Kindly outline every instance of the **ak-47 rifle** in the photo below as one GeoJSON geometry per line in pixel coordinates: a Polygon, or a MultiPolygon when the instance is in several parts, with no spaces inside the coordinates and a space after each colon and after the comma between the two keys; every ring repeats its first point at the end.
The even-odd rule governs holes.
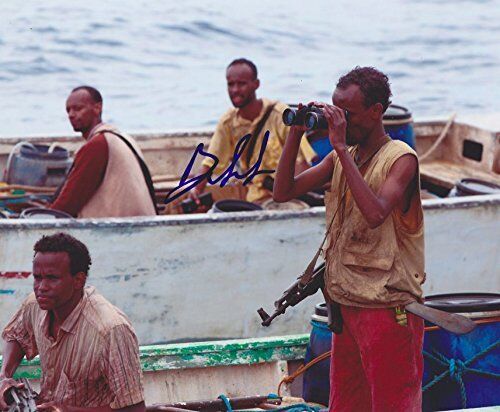
{"type": "MultiPolygon", "coordinates": [[[[293,284],[289,288],[283,292],[282,296],[274,303],[275,307],[274,311],[271,316],[262,308],[258,309],[258,313],[262,320],[262,326],[269,326],[274,319],[280,315],[285,313],[286,309],[294,306],[301,302],[306,298],[315,294],[319,289],[323,290],[324,286],[324,280],[325,262],[314,269],[312,276],[306,283],[302,283],[303,278],[301,277],[293,284]]],[[[328,322],[328,327],[335,333],[342,333],[342,318],[340,312],[340,307],[336,302],[327,304],[328,322]]]]}
{"type": "Polygon", "coordinates": [[[37,395],[26,378],[21,378],[20,383],[24,384],[24,388],[18,388],[12,387],[8,392],[8,401],[9,407],[8,412],[37,412],[36,399],[37,395]]]}
{"type": "MultiPolygon", "coordinates": [[[[262,308],[258,309],[258,313],[262,320],[262,326],[269,326],[274,319],[285,312],[288,307],[293,307],[302,301],[307,297],[315,294],[319,290],[324,288],[324,278],[325,264],[323,263],[313,270],[314,271],[311,277],[302,284],[303,278],[302,276],[284,292],[280,298],[275,303],[275,310],[271,316],[262,308]]],[[[406,311],[414,314],[446,330],[456,334],[463,334],[468,333],[474,329],[476,325],[471,319],[461,315],[446,312],[429,307],[415,301],[410,303],[405,306],[406,311]]],[[[343,325],[342,317],[340,311],[340,305],[334,302],[326,304],[328,316],[328,327],[335,333],[341,333],[343,325]]]]}
{"type": "Polygon", "coordinates": [[[258,309],[258,312],[262,320],[262,326],[269,326],[274,319],[278,316],[285,313],[287,308],[295,306],[307,297],[315,294],[319,289],[324,287],[324,268],[325,264],[324,263],[315,269],[310,281],[304,285],[298,280],[283,292],[282,296],[274,303],[275,309],[272,315],[268,315],[263,308],[258,309]]]}

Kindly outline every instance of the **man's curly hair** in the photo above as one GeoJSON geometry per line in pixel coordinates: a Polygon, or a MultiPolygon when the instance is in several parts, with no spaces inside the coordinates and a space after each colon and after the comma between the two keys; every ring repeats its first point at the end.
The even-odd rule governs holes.
{"type": "Polygon", "coordinates": [[[73,276],[80,272],[88,273],[91,263],[91,258],[87,247],[80,241],[66,233],[61,232],[48,236],[44,236],[35,243],[34,248],[35,256],[37,252],[44,253],[48,253],[67,252],[70,262],[70,271],[73,276]]]}
{"type": "Polygon", "coordinates": [[[372,67],[360,67],[358,66],[340,78],[337,84],[337,88],[344,89],[353,84],[358,85],[364,97],[364,103],[365,107],[369,107],[375,103],[382,103],[384,113],[391,102],[390,100],[391,92],[388,76],[372,67]]]}

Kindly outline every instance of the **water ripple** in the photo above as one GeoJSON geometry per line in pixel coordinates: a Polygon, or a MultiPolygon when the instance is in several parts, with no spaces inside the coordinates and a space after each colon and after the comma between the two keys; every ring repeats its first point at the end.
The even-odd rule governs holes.
{"type": "Polygon", "coordinates": [[[2,60],[0,67],[0,136],[28,133],[70,132],[64,110],[64,101],[68,90],[82,83],[96,85],[105,96],[105,120],[114,119],[125,131],[146,127],[158,130],[173,128],[213,126],[230,104],[225,85],[225,67],[236,57],[249,57],[257,64],[262,85],[257,94],[290,102],[330,99],[336,78],[355,65],[373,65],[389,73],[395,103],[408,105],[415,116],[434,115],[453,110],[500,111],[500,95],[492,83],[500,78],[500,55],[497,50],[500,27],[500,9],[494,0],[387,0],[382,3],[371,0],[338,0],[334,2],[319,0],[305,10],[306,3],[296,0],[278,0],[264,4],[250,0],[212,2],[209,7],[196,0],[177,2],[149,2],[145,0],[123,0],[117,8],[116,3],[99,0],[76,2],[53,0],[26,7],[25,0],[0,1],[0,49],[2,60]]]}

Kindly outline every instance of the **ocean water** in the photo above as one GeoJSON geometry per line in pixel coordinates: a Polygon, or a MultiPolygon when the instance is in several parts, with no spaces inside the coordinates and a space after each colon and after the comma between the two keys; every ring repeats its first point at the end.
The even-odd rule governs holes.
{"type": "Polygon", "coordinates": [[[72,132],[65,113],[65,99],[72,88],[86,83],[99,88],[104,97],[104,119],[113,122],[125,131],[211,128],[230,104],[225,86],[225,67],[233,58],[246,57],[257,63],[261,85],[257,95],[280,99],[288,103],[313,100],[329,100],[338,77],[356,65],[372,65],[387,73],[391,80],[394,102],[408,107],[416,117],[448,114],[453,111],[461,113],[487,113],[500,112],[500,2],[496,0],[376,0],[258,1],[165,1],[125,0],[119,1],[1,0],[0,8],[0,136],[14,136],[72,132]]]}

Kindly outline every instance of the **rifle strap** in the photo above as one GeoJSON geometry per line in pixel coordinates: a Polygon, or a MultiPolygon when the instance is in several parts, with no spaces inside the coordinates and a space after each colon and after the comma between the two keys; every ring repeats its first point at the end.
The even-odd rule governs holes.
{"type": "Polygon", "coordinates": [[[99,130],[99,133],[110,133],[116,136],[122,140],[133,153],[137,160],[139,164],[145,180],[152,201],[154,206],[156,215],[158,215],[158,211],[155,194],[154,187],[151,175],[148,167],[142,157],[138,153],[132,145],[126,138],[115,131],[106,129],[104,130],[99,130]]]}
{"type": "Polygon", "coordinates": [[[270,115],[276,104],[277,103],[272,103],[267,109],[263,116],[253,130],[252,135],[250,139],[249,146],[246,153],[246,160],[247,166],[249,165],[255,149],[256,143],[261,132],[270,115]]]}

